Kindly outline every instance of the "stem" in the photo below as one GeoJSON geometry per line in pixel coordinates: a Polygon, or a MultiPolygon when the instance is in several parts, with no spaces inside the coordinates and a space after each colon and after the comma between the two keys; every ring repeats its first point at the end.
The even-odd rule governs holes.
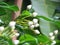
{"type": "Polygon", "coordinates": [[[19,10],[19,11],[13,13],[12,18],[12,20],[14,20],[19,16],[21,11],[22,5],[23,0],[15,0],[15,4],[18,6],[19,10]]]}

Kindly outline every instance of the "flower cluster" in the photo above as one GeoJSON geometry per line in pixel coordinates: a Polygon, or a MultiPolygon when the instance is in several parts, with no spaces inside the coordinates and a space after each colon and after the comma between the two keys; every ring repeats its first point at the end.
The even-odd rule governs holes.
{"type": "MultiPolygon", "coordinates": [[[[34,30],[34,33],[39,34],[40,34],[39,30],[37,29],[36,29],[33,28],[35,28],[39,27],[38,20],[39,19],[34,18],[33,20],[28,22],[29,28],[31,29],[34,29],[33,32],[34,30]]],[[[38,14],[39,13],[33,12],[32,15],[34,17],[36,17],[38,14]]],[[[28,9],[30,10],[32,7],[32,5],[28,5],[27,8],[28,9]]]]}
{"type": "Polygon", "coordinates": [[[52,41],[51,45],[55,45],[56,43],[55,39],[55,35],[59,34],[58,33],[58,30],[53,31],[55,32],[50,32],[49,34],[50,38],[52,41]]]}
{"type": "Polygon", "coordinates": [[[19,43],[19,39],[18,41],[17,38],[20,34],[16,31],[18,30],[15,30],[16,21],[15,23],[15,21],[11,21],[9,24],[9,25],[12,29],[13,32],[12,39],[15,45],[17,45],[19,43]]]}
{"type": "MultiPolygon", "coordinates": [[[[16,25],[16,22],[15,21],[12,21],[9,23],[9,27],[11,27],[12,30],[10,32],[7,32],[7,34],[6,35],[9,35],[9,37],[11,37],[14,44],[17,45],[19,43],[19,40],[17,40],[17,38],[20,35],[17,30],[15,30],[15,25],[16,25]],[[10,34],[10,35],[9,34],[10,34]]],[[[2,34],[5,35],[5,33],[1,33],[6,30],[5,29],[4,26],[0,26],[0,34],[2,34]]]]}

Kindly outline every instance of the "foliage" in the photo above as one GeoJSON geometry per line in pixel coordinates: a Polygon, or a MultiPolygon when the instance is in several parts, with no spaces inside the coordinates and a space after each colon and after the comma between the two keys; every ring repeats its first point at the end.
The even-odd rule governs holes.
{"type": "MultiPolygon", "coordinates": [[[[19,17],[15,20],[16,22],[15,28],[16,26],[15,30],[18,30],[20,34],[18,38],[19,42],[19,44],[17,45],[51,45],[51,44],[53,40],[50,39],[49,33],[52,31],[53,31],[52,28],[56,29],[54,27],[50,28],[52,27],[50,25],[54,24],[55,25],[59,28],[60,28],[60,21],[59,20],[55,20],[52,16],[55,10],[55,9],[59,4],[60,3],[49,1],[51,0],[46,1],[48,0],[36,0],[38,1],[34,0],[30,0],[32,1],[33,8],[29,10],[24,10],[19,17]],[[32,21],[34,19],[38,19],[38,23],[41,23],[38,25],[41,25],[32,29],[29,27],[28,22],[32,21]],[[31,13],[34,13],[34,10],[39,13],[36,17],[31,16],[34,15],[31,13]],[[35,31],[35,30],[36,28],[40,33],[33,32],[35,31]],[[41,4],[40,5],[40,3],[41,3],[41,4]],[[37,6],[37,4],[38,4],[38,5],[37,6]]],[[[3,23],[4,21],[3,25],[1,24],[3,26],[5,26],[5,28],[3,32],[0,32],[0,45],[10,45],[14,45],[13,40],[12,42],[11,36],[14,32],[15,35],[14,31],[12,31],[11,27],[8,26],[8,23],[5,22],[11,22],[7,20],[9,18],[10,19],[12,18],[8,16],[10,15],[11,17],[10,13],[11,15],[11,12],[16,11],[18,11],[18,7],[17,7],[13,5],[13,6],[8,4],[4,2],[1,2],[0,5],[1,10],[0,15],[1,19],[4,20],[3,23]],[[8,15],[7,13],[8,11],[8,15]],[[5,16],[6,16],[6,17],[5,18],[5,16]],[[7,19],[6,20],[6,18],[7,18],[7,19]],[[2,44],[2,43],[3,43],[4,44],[2,44]]],[[[60,44],[60,40],[57,39],[57,35],[53,34],[53,36],[56,36],[55,41],[56,39],[56,45],[59,45],[60,44]]],[[[0,21],[0,23],[1,23],[1,22],[0,21]]],[[[34,24],[33,23],[33,25],[34,25],[34,24]]],[[[51,35],[51,37],[52,37],[52,36],[51,35]]]]}
{"type": "MultiPolygon", "coordinates": [[[[59,7],[60,3],[59,4],[59,0],[47,0],[49,1],[45,0],[36,0],[38,1],[34,0],[30,0],[32,1],[33,8],[40,16],[44,16],[49,18],[53,18],[53,14],[54,14],[56,8],[59,7]],[[37,6],[37,4],[38,4],[38,5],[37,6]]],[[[43,34],[46,34],[44,35],[48,36],[48,33],[56,29],[57,29],[54,24],[51,23],[47,21],[40,19],[40,28],[43,34]],[[45,31],[44,32],[44,30],[45,30],[45,31]]],[[[55,22],[56,22],[56,21],[55,20],[55,22]]],[[[60,27],[59,26],[59,28],[60,28],[60,27]]]]}
{"type": "Polygon", "coordinates": [[[0,2],[0,19],[1,19],[6,23],[7,23],[11,20],[12,12],[17,11],[19,10],[17,6],[13,5],[10,5],[4,2],[0,2]],[[8,21],[7,19],[8,17],[8,21]],[[7,12],[8,12],[8,13],[7,14],[7,12]],[[5,22],[5,20],[6,20],[6,21],[5,22]]]}

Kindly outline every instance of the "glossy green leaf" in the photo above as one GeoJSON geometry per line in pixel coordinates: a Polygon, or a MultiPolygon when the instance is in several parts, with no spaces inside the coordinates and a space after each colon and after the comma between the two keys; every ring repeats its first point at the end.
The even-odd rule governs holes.
{"type": "MultiPolygon", "coordinates": [[[[33,9],[41,16],[50,17],[48,18],[52,17],[56,8],[56,7],[60,4],[49,0],[30,0],[32,1],[33,9]],[[38,4],[38,5],[37,6],[37,4],[38,4]]],[[[41,32],[47,36],[48,36],[49,33],[53,30],[55,30],[55,26],[51,23],[49,21],[45,21],[47,20],[49,20],[45,18],[46,20],[40,19],[40,26],[41,32]]]]}
{"type": "Polygon", "coordinates": [[[31,42],[35,42],[35,44],[37,40],[34,38],[36,37],[32,37],[34,36],[27,34],[22,35],[20,38],[19,37],[20,43],[31,42]]]}

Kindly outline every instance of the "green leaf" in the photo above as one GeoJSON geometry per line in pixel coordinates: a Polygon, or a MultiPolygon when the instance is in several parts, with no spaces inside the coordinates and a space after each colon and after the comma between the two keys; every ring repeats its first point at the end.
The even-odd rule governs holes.
{"type": "MultiPolygon", "coordinates": [[[[60,3],[53,2],[49,0],[30,0],[32,1],[33,9],[41,16],[50,17],[48,18],[52,17],[56,8],[59,4],[60,3]],[[38,4],[38,5],[37,6],[37,4],[38,4]]],[[[51,23],[49,21],[45,21],[47,20],[49,20],[45,18],[46,20],[40,19],[40,27],[41,31],[44,35],[48,36],[49,33],[53,30],[55,30],[55,26],[51,23]]]]}
{"type": "Polygon", "coordinates": [[[50,1],[56,2],[60,2],[60,0],[52,0],[50,1]]]}
{"type": "Polygon", "coordinates": [[[48,45],[50,45],[51,41],[47,36],[43,35],[39,35],[35,38],[37,38],[39,43],[42,45],[50,44],[48,45]]]}
{"type": "Polygon", "coordinates": [[[0,2],[0,8],[7,9],[14,11],[18,11],[20,9],[18,7],[14,5],[10,5],[4,2],[0,2]]]}
{"type": "Polygon", "coordinates": [[[20,42],[20,43],[31,42],[31,41],[36,43],[36,38],[28,34],[25,34],[23,35],[19,38],[20,42]]]}
{"type": "Polygon", "coordinates": [[[4,36],[0,36],[0,45],[14,45],[12,41],[9,37],[4,36]]]}
{"type": "Polygon", "coordinates": [[[20,18],[24,19],[31,16],[30,12],[26,10],[25,9],[22,13],[20,18]]]}

